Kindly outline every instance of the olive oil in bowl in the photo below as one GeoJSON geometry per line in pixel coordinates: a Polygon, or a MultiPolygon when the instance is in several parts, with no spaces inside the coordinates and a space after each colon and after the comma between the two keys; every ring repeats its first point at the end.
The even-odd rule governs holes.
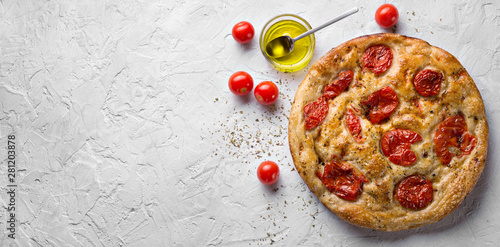
{"type": "MultiPolygon", "coordinates": [[[[303,19],[295,15],[289,14],[281,15],[274,18],[266,24],[262,31],[260,39],[260,47],[263,54],[270,63],[277,69],[284,72],[295,72],[305,67],[310,61],[314,52],[315,42],[314,33],[308,36],[295,42],[292,52],[282,57],[270,57],[266,51],[266,46],[271,40],[284,35],[294,38],[311,29],[310,25],[303,19]]],[[[280,53],[283,47],[278,44],[278,45],[271,47],[273,53],[280,53]]]]}

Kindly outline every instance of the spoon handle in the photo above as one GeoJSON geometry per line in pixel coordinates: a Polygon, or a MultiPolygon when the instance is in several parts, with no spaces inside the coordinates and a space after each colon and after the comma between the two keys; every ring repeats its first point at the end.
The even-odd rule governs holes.
{"type": "Polygon", "coordinates": [[[338,16],[326,23],[310,30],[300,35],[293,39],[294,41],[294,42],[303,38],[311,34],[324,28],[325,27],[330,25],[353,14],[359,11],[357,7],[355,7],[338,16]]]}

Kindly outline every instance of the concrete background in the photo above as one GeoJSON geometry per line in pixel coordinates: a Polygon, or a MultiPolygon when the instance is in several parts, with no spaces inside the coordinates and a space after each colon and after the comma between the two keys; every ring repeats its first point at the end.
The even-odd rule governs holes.
{"type": "Polygon", "coordinates": [[[399,9],[400,19],[395,29],[384,30],[374,22],[374,12],[384,1],[355,0],[351,1],[225,1],[144,0],[132,1],[64,1],[6,0],[0,2],[0,169],[0,246],[257,246],[274,244],[280,246],[465,246],[495,246],[500,242],[500,155],[498,148],[500,137],[500,2],[492,0],[473,1],[392,1],[399,9]],[[353,6],[360,7],[360,12],[316,34],[316,49],[313,62],[336,45],[358,36],[381,32],[395,32],[423,39],[454,54],[473,77],[484,99],[490,127],[489,154],[484,172],[474,190],[454,212],[440,222],[412,230],[389,233],[360,228],[344,222],[326,209],[307,188],[294,169],[287,142],[287,118],[295,92],[310,65],[301,71],[287,74],[276,71],[266,61],[258,48],[258,38],[264,24],[277,14],[292,13],[303,16],[314,28],[353,6]],[[240,69],[249,72],[257,83],[266,79],[277,82],[281,99],[273,106],[263,107],[252,96],[238,98],[228,90],[227,81],[230,75],[240,69]],[[282,175],[275,186],[262,186],[255,174],[258,164],[267,159],[278,162],[282,175]],[[251,22],[257,31],[254,40],[246,45],[236,44],[231,35],[232,26],[242,20],[251,22]],[[8,238],[8,184],[16,185],[16,240],[8,238]],[[8,135],[16,135],[16,180],[12,183],[7,180],[8,135]]]}

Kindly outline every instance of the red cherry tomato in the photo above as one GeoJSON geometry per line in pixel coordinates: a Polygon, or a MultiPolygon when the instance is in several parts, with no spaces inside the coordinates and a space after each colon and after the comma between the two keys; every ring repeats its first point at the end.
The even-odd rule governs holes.
{"type": "Polygon", "coordinates": [[[362,102],[362,104],[367,106],[370,110],[369,115],[369,119],[373,124],[378,123],[388,118],[389,118],[390,114],[395,110],[398,105],[398,99],[397,95],[393,89],[389,86],[381,89],[373,93],[369,96],[368,100],[362,102]]]}
{"type": "Polygon", "coordinates": [[[410,130],[404,129],[393,129],[383,134],[380,145],[384,155],[389,158],[392,163],[403,166],[409,166],[415,163],[417,159],[416,155],[411,149],[411,144],[421,141],[422,137],[417,133],[410,130]]]}
{"type": "Polygon", "coordinates": [[[323,122],[324,118],[325,119],[328,112],[329,108],[328,102],[325,99],[325,97],[321,97],[316,100],[316,101],[308,103],[308,104],[304,106],[303,110],[304,112],[305,122],[305,126],[306,130],[308,130],[314,128],[323,122]]]}
{"type": "Polygon", "coordinates": [[[432,182],[428,179],[421,175],[412,175],[402,180],[398,185],[396,191],[396,197],[402,206],[408,208],[418,210],[426,207],[433,199],[433,191],[432,182]]]}
{"type": "Polygon", "coordinates": [[[366,49],[362,57],[363,63],[363,72],[366,69],[370,70],[376,74],[376,75],[380,74],[384,72],[391,66],[393,58],[392,49],[384,45],[375,45],[366,49]]]}
{"type": "Polygon", "coordinates": [[[441,73],[428,69],[418,72],[415,77],[413,82],[415,87],[415,88],[420,95],[425,96],[433,96],[439,94],[443,77],[441,73]]]}
{"type": "Polygon", "coordinates": [[[239,43],[244,44],[249,43],[252,39],[254,35],[254,29],[252,25],[248,22],[244,21],[238,23],[233,27],[232,31],[232,35],[235,40],[239,43]]]}
{"type": "Polygon", "coordinates": [[[361,121],[359,117],[355,115],[355,112],[350,107],[347,111],[346,116],[346,120],[348,128],[355,141],[359,143],[363,142],[361,121]]]}
{"type": "Polygon", "coordinates": [[[252,89],[253,87],[253,80],[251,76],[247,73],[243,71],[238,71],[231,76],[228,83],[230,89],[234,94],[239,95],[239,96],[248,94],[252,89]]]}
{"type": "Polygon", "coordinates": [[[344,91],[345,91],[351,82],[353,78],[354,74],[352,70],[347,70],[340,73],[337,79],[333,81],[325,87],[324,93],[323,96],[328,99],[332,99],[339,95],[344,91]]]}
{"type": "Polygon", "coordinates": [[[257,174],[258,178],[262,183],[266,185],[271,185],[278,181],[279,175],[279,167],[275,162],[271,161],[263,161],[259,166],[257,170],[257,174]]]}
{"type": "Polygon", "coordinates": [[[397,20],[398,22],[399,15],[398,11],[396,7],[390,4],[382,4],[376,11],[375,15],[375,19],[378,24],[379,25],[384,28],[388,28],[391,27],[396,24],[397,20]]]}
{"type": "Polygon", "coordinates": [[[278,88],[273,82],[269,81],[263,81],[257,85],[254,91],[254,95],[257,100],[262,104],[265,105],[270,105],[276,102],[278,98],[279,92],[278,88]]]}
{"type": "Polygon", "coordinates": [[[457,158],[470,154],[475,147],[478,139],[474,136],[468,133],[468,129],[466,121],[462,115],[458,114],[453,116],[447,117],[444,121],[440,123],[436,130],[434,134],[434,147],[436,154],[438,158],[442,164],[447,165],[450,163],[456,152],[452,153],[449,148],[452,147],[458,148],[460,151],[457,158]]]}

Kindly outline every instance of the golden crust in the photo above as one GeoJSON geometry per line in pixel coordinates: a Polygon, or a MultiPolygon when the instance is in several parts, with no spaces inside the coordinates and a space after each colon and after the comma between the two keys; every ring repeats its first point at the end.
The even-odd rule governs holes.
{"type": "Polygon", "coordinates": [[[396,34],[377,34],[368,36],[362,36],[346,42],[331,50],[315,63],[297,90],[289,119],[289,145],[296,169],[311,191],[316,194],[322,203],[341,218],[353,224],[384,231],[395,231],[413,228],[438,221],[453,211],[471,191],[483,170],[487,152],[488,138],[488,126],[482,99],[473,80],[455,57],[442,49],[432,46],[425,41],[396,34]],[[361,101],[366,99],[370,94],[386,86],[391,86],[399,97],[399,104],[386,123],[373,124],[364,117],[361,120],[364,142],[356,143],[346,127],[344,118],[348,106],[360,107],[361,101]],[[459,158],[455,156],[447,167],[440,163],[433,149],[433,133],[444,118],[456,114],[462,114],[465,118],[469,133],[477,137],[477,143],[471,154],[459,158]],[[316,174],[323,169],[322,163],[327,162],[332,155],[340,156],[363,172],[369,181],[363,185],[363,193],[354,201],[342,200],[326,188],[316,174]],[[382,154],[379,143],[383,133],[394,128],[407,128],[422,135],[422,141],[412,145],[412,149],[418,157],[414,165],[407,167],[399,166],[392,163],[382,154]],[[326,85],[342,71],[349,69],[354,72],[354,78],[347,90],[329,102],[329,110],[325,120],[317,127],[306,131],[303,110],[304,106],[321,96],[326,85]],[[401,206],[394,196],[394,188],[405,176],[420,174],[431,180],[434,190],[433,201],[426,207],[419,210],[408,209],[401,206]],[[362,55],[367,48],[377,44],[384,44],[390,47],[394,55],[391,67],[386,71],[378,75],[362,69],[362,55]],[[416,91],[413,84],[413,78],[417,72],[428,68],[440,71],[444,76],[439,94],[431,97],[422,97],[416,91]]]}

